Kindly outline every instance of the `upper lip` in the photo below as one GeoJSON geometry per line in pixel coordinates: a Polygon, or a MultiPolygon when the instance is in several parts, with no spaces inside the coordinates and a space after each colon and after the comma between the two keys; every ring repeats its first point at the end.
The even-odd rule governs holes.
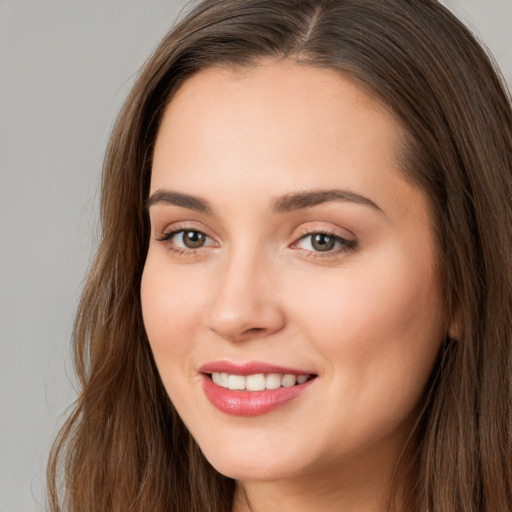
{"type": "Polygon", "coordinates": [[[236,363],[221,360],[207,363],[200,367],[198,371],[201,373],[227,373],[235,375],[240,375],[244,376],[258,374],[270,374],[268,373],[299,375],[313,375],[314,373],[310,371],[280,366],[278,365],[261,362],[253,361],[242,363],[236,363]]]}

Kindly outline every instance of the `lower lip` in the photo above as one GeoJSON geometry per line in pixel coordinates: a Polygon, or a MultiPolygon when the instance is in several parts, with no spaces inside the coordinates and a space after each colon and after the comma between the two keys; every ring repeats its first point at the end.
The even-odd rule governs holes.
{"type": "Polygon", "coordinates": [[[315,379],[308,380],[304,383],[290,387],[282,387],[274,390],[252,391],[245,391],[231,390],[217,385],[210,378],[203,374],[202,376],[202,385],[207,398],[216,408],[225,413],[236,416],[255,416],[265,414],[274,410],[284,405],[302,394],[310,385],[315,379]]]}

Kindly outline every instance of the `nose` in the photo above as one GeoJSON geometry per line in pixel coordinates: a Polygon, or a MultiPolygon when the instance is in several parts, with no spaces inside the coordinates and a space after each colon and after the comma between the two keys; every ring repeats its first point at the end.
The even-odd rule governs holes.
{"type": "Polygon", "coordinates": [[[270,335],[282,329],[285,324],[285,316],[277,288],[278,284],[272,266],[262,257],[247,254],[247,250],[240,253],[223,262],[220,271],[215,280],[216,288],[212,295],[207,314],[207,322],[209,329],[228,341],[237,342],[270,335]]]}

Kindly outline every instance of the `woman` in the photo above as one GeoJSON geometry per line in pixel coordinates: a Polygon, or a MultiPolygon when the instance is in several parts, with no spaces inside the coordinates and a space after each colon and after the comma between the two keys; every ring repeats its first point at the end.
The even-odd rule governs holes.
{"type": "Polygon", "coordinates": [[[512,237],[512,115],[510,101],[487,56],[461,24],[435,0],[355,0],[204,0],[165,38],[146,65],[125,104],[114,131],[105,164],[102,191],[102,240],[83,295],[75,327],[76,366],[83,389],[76,407],[57,440],[49,464],[50,510],[159,511],[339,510],[376,511],[503,511],[512,509],[511,427],[512,237]],[[56,480],[60,466],[65,476],[65,490],[59,496],[56,480]]]}

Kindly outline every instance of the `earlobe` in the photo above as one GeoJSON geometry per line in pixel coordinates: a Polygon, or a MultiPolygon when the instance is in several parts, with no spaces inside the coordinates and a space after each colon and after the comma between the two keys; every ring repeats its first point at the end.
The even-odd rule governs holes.
{"type": "Polygon", "coordinates": [[[447,336],[448,338],[459,342],[462,338],[463,331],[461,315],[457,313],[451,316],[452,317],[448,324],[447,329],[447,336]]]}

